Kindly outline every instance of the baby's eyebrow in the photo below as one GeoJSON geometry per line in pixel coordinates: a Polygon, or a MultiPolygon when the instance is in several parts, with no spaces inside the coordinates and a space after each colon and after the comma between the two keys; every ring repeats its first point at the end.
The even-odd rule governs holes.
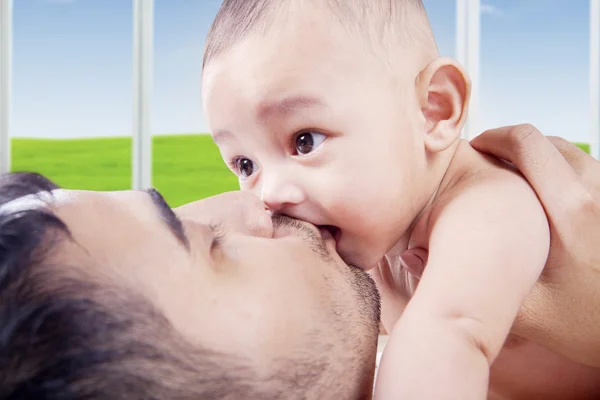
{"type": "Polygon", "coordinates": [[[217,146],[221,144],[227,140],[232,138],[232,134],[228,131],[224,130],[219,130],[215,132],[213,132],[212,137],[214,142],[217,146]]]}
{"type": "Polygon", "coordinates": [[[263,120],[274,116],[274,114],[285,114],[308,108],[321,107],[325,106],[324,102],[317,97],[311,96],[298,95],[296,96],[287,97],[281,100],[270,102],[266,102],[259,107],[258,112],[259,119],[263,120]]]}
{"type": "MultiPolygon", "coordinates": [[[[298,111],[313,108],[327,107],[326,103],[316,96],[298,95],[294,96],[289,96],[277,101],[266,101],[259,105],[257,111],[258,119],[264,122],[265,121],[271,118],[276,117],[286,116],[286,114],[291,114],[298,111]]],[[[232,133],[226,130],[218,130],[212,133],[213,141],[218,145],[220,145],[234,137],[232,133]]]]}

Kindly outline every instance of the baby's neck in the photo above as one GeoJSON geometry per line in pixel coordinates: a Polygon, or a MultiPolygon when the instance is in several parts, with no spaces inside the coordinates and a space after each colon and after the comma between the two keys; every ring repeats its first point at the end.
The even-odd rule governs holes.
{"type": "Polygon", "coordinates": [[[439,154],[434,162],[430,166],[430,176],[432,177],[426,188],[425,201],[423,205],[410,226],[409,230],[405,232],[405,236],[409,236],[415,227],[427,214],[427,212],[439,197],[462,179],[467,172],[465,168],[466,164],[464,160],[468,157],[469,150],[474,151],[467,141],[459,140],[448,149],[443,152],[443,154],[439,154]]]}
{"type": "Polygon", "coordinates": [[[444,164],[440,161],[436,166],[437,180],[432,180],[424,199],[423,206],[415,219],[396,244],[370,272],[377,284],[382,298],[382,319],[387,329],[391,329],[409,300],[412,291],[409,287],[411,283],[408,275],[400,260],[401,254],[409,248],[421,248],[428,249],[428,221],[432,210],[441,203],[437,200],[453,190],[460,183],[497,162],[475,151],[467,141],[461,140],[446,159],[444,164]]]}
{"type": "Polygon", "coordinates": [[[494,162],[471,147],[468,141],[460,140],[431,166],[431,178],[427,183],[421,204],[418,209],[416,215],[394,247],[387,252],[386,256],[388,260],[398,260],[401,254],[409,248],[428,248],[428,234],[429,220],[433,210],[446,200],[441,199],[446,194],[454,190],[458,184],[481,171],[491,167],[494,162]]]}

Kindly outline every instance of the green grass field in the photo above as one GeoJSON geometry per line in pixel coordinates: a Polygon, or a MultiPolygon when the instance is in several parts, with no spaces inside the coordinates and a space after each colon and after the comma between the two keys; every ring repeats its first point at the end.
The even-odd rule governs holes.
{"type": "Polygon", "coordinates": [[[589,144],[583,143],[575,143],[576,145],[587,153],[589,154],[590,152],[590,148],[589,144]]]}
{"type": "MultiPolygon", "coordinates": [[[[32,171],[41,173],[65,188],[109,191],[129,189],[131,185],[131,138],[126,137],[118,138],[64,140],[12,139],[12,171],[32,171]]],[[[231,173],[222,161],[218,150],[208,135],[167,135],[153,137],[153,184],[165,197],[172,207],[238,188],[237,178],[231,173]]],[[[577,144],[583,149],[589,153],[589,146],[585,144],[577,144]]]]}
{"type": "MultiPolygon", "coordinates": [[[[42,173],[64,188],[108,191],[129,189],[131,185],[131,138],[127,137],[114,138],[65,140],[12,139],[12,171],[32,171],[42,173]]],[[[231,173],[222,160],[218,150],[208,135],[166,135],[153,137],[153,184],[173,207],[195,200],[238,188],[237,178],[231,173]]]]}

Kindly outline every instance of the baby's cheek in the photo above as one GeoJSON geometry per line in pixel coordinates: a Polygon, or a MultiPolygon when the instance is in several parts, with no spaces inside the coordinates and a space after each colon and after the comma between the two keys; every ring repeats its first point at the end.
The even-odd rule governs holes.
{"type": "Polygon", "coordinates": [[[373,200],[374,193],[370,189],[348,183],[345,187],[341,186],[335,187],[330,190],[330,195],[328,196],[329,208],[339,216],[343,218],[350,218],[350,220],[358,220],[357,222],[367,219],[372,215],[374,208],[378,206],[377,202],[373,200]]]}
{"type": "Polygon", "coordinates": [[[341,196],[331,200],[330,205],[331,224],[340,228],[344,237],[344,245],[352,247],[359,246],[364,240],[364,239],[376,234],[377,221],[373,220],[373,208],[368,205],[363,197],[350,195],[345,197],[341,196]]]}
{"type": "Polygon", "coordinates": [[[339,192],[333,193],[328,197],[326,199],[325,207],[330,215],[333,216],[336,221],[341,222],[351,223],[353,219],[350,218],[356,211],[360,209],[359,205],[353,202],[353,198],[343,194],[339,192]]]}
{"type": "Polygon", "coordinates": [[[337,225],[348,234],[355,236],[362,241],[372,242],[368,239],[379,240],[375,238],[382,232],[387,232],[394,218],[380,194],[384,189],[372,190],[355,187],[350,190],[343,191],[342,189],[338,190],[335,195],[332,195],[329,200],[329,209],[336,221],[335,225],[337,225]]]}

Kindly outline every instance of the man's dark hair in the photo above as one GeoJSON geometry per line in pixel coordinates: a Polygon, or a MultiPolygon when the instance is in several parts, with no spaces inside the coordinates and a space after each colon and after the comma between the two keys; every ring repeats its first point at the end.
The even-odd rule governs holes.
{"type": "Polygon", "coordinates": [[[267,380],[257,379],[251,366],[240,357],[201,348],[186,341],[172,326],[163,314],[147,299],[130,289],[73,273],[74,268],[51,264],[52,255],[66,243],[73,243],[68,227],[48,207],[8,212],[1,206],[17,198],[38,193],[49,193],[58,186],[41,176],[30,173],[15,173],[0,176],[0,399],[59,399],[64,400],[87,399],[166,399],[288,398],[309,387],[322,370],[319,365],[302,368],[302,363],[289,365],[291,369],[267,380]],[[285,387],[292,391],[280,391],[285,387]]]}
{"type": "MultiPolygon", "coordinates": [[[[415,43],[416,47],[432,47],[438,50],[430,30],[425,9],[421,0],[294,0],[299,4],[304,3],[308,7],[322,6],[332,13],[332,21],[336,21],[351,31],[358,32],[371,44],[385,43],[385,48],[389,49],[391,43],[415,43]]],[[[292,0],[224,0],[207,35],[203,63],[203,68],[215,57],[228,50],[253,31],[264,33],[271,25],[273,16],[282,11],[294,1],[292,0]]]]}

